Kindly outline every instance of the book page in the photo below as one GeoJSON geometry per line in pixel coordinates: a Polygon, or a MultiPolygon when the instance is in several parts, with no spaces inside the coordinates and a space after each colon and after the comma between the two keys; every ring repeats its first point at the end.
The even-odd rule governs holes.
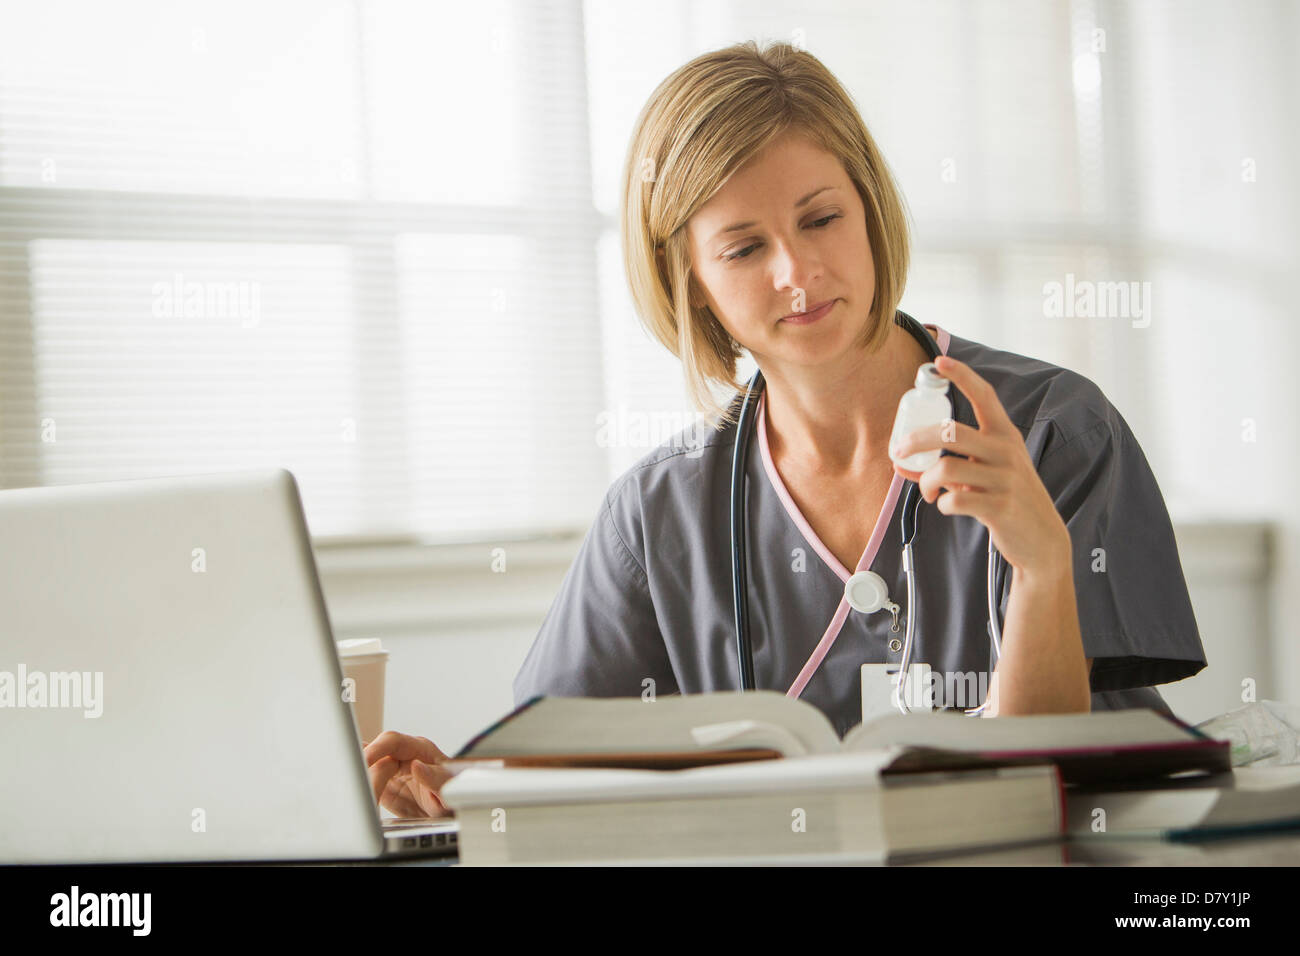
{"type": "Polygon", "coordinates": [[[1082,714],[1051,714],[997,717],[988,719],[967,717],[959,712],[946,712],[882,715],[852,729],[845,736],[843,745],[846,750],[870,749],[898,744],[924,746],[965,751],[1066,750],[1113,746],[1183,742],[1200,738],[1151,710],[1132,709],[1082,714]]]}
{"type": "MultiPolygon", "coordinates": [[[[822,790],[879,789],[881,773],[899,754],[891,749],[874,752],[820,754],[796,758],[696,768],[669,772],[620,769],[527,769],[468,767],[445,784],[441,794],[448,806],[458,810],[465,807],[532,804],[543,805],[640,799],[668,800],[726,795],[742,797],[763,793],[804,793],[822,790]]],[[[933,774],[931,779],[914,777],[919,785],[934,785],[949,781],[933,774]]]]}

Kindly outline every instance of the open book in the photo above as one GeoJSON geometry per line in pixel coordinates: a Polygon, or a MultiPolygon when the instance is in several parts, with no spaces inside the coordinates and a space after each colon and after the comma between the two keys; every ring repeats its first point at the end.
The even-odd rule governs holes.
{"type": "Polygon", "coordinates": [[[729,762],[903,747],[904,756],[890,764],[889,773],[919,772],[980,766],[1055,762],[1066,783],[1132,780],[1191,770],[1219,773],[1231,770],[1229,743],[1210,738],[1185,723],[1145,709],[1079,714],[969,718],[958,712],[927,712],[878,716],[851,729],[841,741],[827,717],[812,704],[769,690],[743,692],[728,691],[656,698],[533,698],[472,739],[451,761],[453,770],[472,761],[495,760],[509,766],[590,767],[677,769],[729,762]]]}

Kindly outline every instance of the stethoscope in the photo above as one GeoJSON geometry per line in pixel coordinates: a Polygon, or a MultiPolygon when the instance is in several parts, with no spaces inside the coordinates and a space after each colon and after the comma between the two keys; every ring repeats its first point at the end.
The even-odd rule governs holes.
{"type": "MultiPolygon", "coordinates": [[[[740,684],[743,690],[755,690],[753,653],[749,633],[746,580],[747,526],[745,503],[747,454],[755,423],[757,400],[765,386],[762,371],[757,369],[749,383],[739,411],[730,489],[733,598],[740,684]]],[[[902,714],[910,713],[906,691],[914,637],[916,591],[913,549],[919,506],[923,500],[917,483],[908,480],[901,523],[902,561],[907,583],[906,631],[893,701],[902,714]]],[[[845,586],[845,598],[854,610],[871,613],[884,608],[894,616],[893,631],[898,631],[899,606],[889,600],[886,582],[876,572],[861,570],[851,575],[845,586]]],[[[996,595],[1001,594],[1007,565],[993,544],[989,534],[987,575],[988,627],[995,662],[1000,659],[1001,621],[996,595]]],[[[933,341],[916,320],[900,310],[894,320],[920,342],[932,361],[940,354],[933,341]]],[[[965,711],[970,716],[980,715],[988,704],[987,700],[978,707],[965,711]]],[[[951,396],[955,404],[959,397],[954,390],[951,396]]]]}

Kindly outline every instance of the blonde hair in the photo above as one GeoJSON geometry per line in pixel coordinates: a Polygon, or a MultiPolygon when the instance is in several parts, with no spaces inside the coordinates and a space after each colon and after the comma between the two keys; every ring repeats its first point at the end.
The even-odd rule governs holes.
{"type": "Polygon", "coordinates": [[[691,267],[685,223],[735,172],[784,131],[798,130],[839,159],[862,199],[875,275],[875,292],[866,329],[858,344],[871,353],[883,345],[907,280],[910,236],[903,199],[853,100],[830,71],[814,55],[785,43],[771,43],[762,50],[751,40],[698,56],[669,75],[653,92],[638,117],[624,165],[621,234],[626,275],[637,312],[652,335],[682,361],[689,394],[696,407],[710,415],[718,429],[735,420],[731,409],[718,405],[710,389],[714,382],[739,391],[746,387],[736,380],[736,364],[743,352],[706,305],[695,307],[690,300],[691,267]]]}

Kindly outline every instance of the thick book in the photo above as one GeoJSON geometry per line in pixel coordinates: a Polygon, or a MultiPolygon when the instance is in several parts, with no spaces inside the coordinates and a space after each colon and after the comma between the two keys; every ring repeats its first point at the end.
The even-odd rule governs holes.
{"type": "Polygon", "coordinates": [[[922,859],[941,853],[1061,840],[1064,832],[1065,802],[1058,769],[1052,764],[890,774],[890,768],[907,750],[895,747],[670,770],[470,766],[445,784],[440,797],[456,812],[461,862],[468,865],[545,864],[868,864],[922,859]]]}
{"type": "Polygon", "coordinates": [[[859,751],[901,746],[907,749],[891,767],[892,773],[1051,762],[1059,767],[1065,783],[1082,784],[1150,779],[1185,771],[1224,772],[1231,770],[1229,742],[1210,738],[1189,725],[1152,710],[1140,709],[1083,714],[977,717],[947,711],[881,715],[855,727],[840,740],[828,718],[812,704],[772,691],[724,691],[653,699],[535,697],[470,740],[452,759],[449,768],[454,771],[482,760],[503,761],[505,766],[681,769],[715,764],[859,751]]]}
{"type": "Polygon", "coordinates": [[[1159,786],[1139,785],[1078,788],[1067,797],[1070,835],[1077,838],[1108,837],[1179,840],[1197,840],[1267,831],[1300,828],[1300,765],[1240,767],[1226,773],[1205,775],[1180,775],[1162,782],[1159,786]]]}

